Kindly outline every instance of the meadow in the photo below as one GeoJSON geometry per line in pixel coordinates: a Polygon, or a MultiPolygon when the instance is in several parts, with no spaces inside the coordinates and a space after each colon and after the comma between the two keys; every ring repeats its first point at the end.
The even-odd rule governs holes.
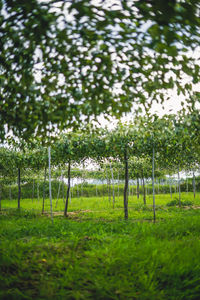
{"type": "MultiPolygon", "coordinates": [[[[156,195],[156,223],[153,222],[152,201],[152,195],[147,197],[147,206],[143,205],[142,195],[139,199],[134,196],[129,197],[129,220],[124,221],[123,204],[123,197],[116,197],[115,206],[113,210],[112,199],[109,203],[108,197],[72,198],[69,204],[69,214],[67,218],[63,217],[64,204],[63,199],[59,199],[56,208],[56,200],[53,200],[53,209],[54,213],[53,224],[51,220],[49,200],[45,200],[45,214],[41,215],[42,205],[42,199],[21,199],[21,211],[17,210],[17,200],[2,200],[0,235],[0,299],[120,299],[200,299],[200,196],[198,192],[194,200],[192,193],[182,193],[182,207],[180,208],[173,203],[169,194],[156,195]]],[[[178,194],[173,194],[173,201],[178,199],[178,194]]]]}

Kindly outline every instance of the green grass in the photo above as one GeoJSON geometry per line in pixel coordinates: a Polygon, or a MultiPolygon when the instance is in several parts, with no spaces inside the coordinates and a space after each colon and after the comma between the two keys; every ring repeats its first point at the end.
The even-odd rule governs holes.
{"type": "MultiPolygon", "coordinates": [[[[101,218],[105,220],[120,220],[124,218],[123,203],[123,197],[115,197],[115,209],[113,209],[112,197],[110,201],[109,201],[108,197],[101,198],[95,197],[87,198],[78,198],[72,198],[69,204],[68,212],[78,212],[78,218],[86,219],[90,219],[92,218],[97,219],[101,218]]],[[[143,204],[143,198],[141,194],[139,199],[135,196],[129,196],[129,217],[132,219],[152,219],[152,205],[153,201],[152,196],[153,195],[147,196],[147,204],[145,207],[143,204]]],[[[178,204],[178,194],[174,192],[172,199],[169,194],[156,195],[156,214],[158,219],[167,218],[171,217],[170,211],[175,207],[175,205],[167,206],[173,204],[178,204]]],[[[37,212],[41,212],[42,208],[42,199],[32,201],[32,199],[22,199],[21,202],[21,208],[27,210],[37,212]]],[[[195,206],[200,206],[200,193],[197,193],[195,200],[192,193],[181,193],[181,200],[183,204],[192,204],[195,206]]],[[[64,212],[64,206],[63,199],[59,199],[56,207],[57,200],[53,198],[53,212],[64,212]]],[[[2,200],[2,208],[6,209],[11,208],[17,208],[17,200],[2,200]]],[[[45,199],[45,211],[50,214],[50,203],[49,199],[45,199]]],[[[178,210],[179,215],[180,210],[178,210]]]]}
{"type": "MultiPolygon", "coordinates": [[[[129,221],[123,221],[123,199],[116,199],[115,210],[107,199],[98,198],[72,199],[68,210],[77,212],[66,217],[56,216],[52,225],[50,217],[40,215],[42,201],[23,200],[21,204],[21,211],[16,210],[17,202],[8,200],[2,201],[3,212],[0,216],[0,299],[122,299],[175,299],[199,299],[200,291],[200,211],[194,207],[200,204],[200,197],[198,193],[194,202],[191,194],[182,194],[182,200],[192,201],[194,205],[189,209],[165,205],[171,201],[170,195],[162,195],[156,196],[157,208],[157,223],[152,223],[152,197],[148,198],[146,208],[142,203],[142,198],[138,200],[132,197],[129,202],[129,221]]],[[[58,211],[63,210],[63,202],[59,199],[58,211]]]]}

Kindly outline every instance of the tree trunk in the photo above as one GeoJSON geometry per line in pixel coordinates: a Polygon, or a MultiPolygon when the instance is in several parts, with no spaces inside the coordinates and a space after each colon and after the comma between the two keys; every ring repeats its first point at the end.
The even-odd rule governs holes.
{"type": "Polygon", "coordinates": [[[109,177],[109,202],[111,202],[111,179],[109,177]]]}
{"type": "Polygon", "coordinates": [[[9,199],[12,200],[11,187],[9,184],[9,199]]]}
{"type": "Polygon", "coordinates": [[[98,193],[97,184],[96,185],[96,197],[98,197],[98,193]]]}
{"type": "Polygon", "coordinates": [[[139,199],[139,178],[137,178],[137,199],[139,199]]]}
{"type": "Polygon", "coordinates": [[[65,205],[64,216],[67,217],[68,205],[70,193],[70,184],[71,176],[70,178],[71,174],[71,162],[69,159],[68,168],[68,184],[67,193],[65,205]]]}
{"type": "Polygon", "coordinates": [[[45,166],[44,178],[43,187],[43,198],[42,211],[42,215],[44,213],[44,209],[45,199],[45,189],[46,179],[47,171],[47,167],[45,166]]]}
{"type": "Polygon", "coordinates": [[[113,189],[112,187],[113,197],[113,208],[114,210],[115,200],[115,194],[114,185],[114,181],[113,170],[111,164],[110,165],[111,175],[112,179],[112,183],[113,189]]]}
{"type": "Polygon", "coordinates": [[[32,201],[33,203],[34,195],[34,190],[35,184],[35,180],[33,178],[33,182],[32,193],[32,201]]]}
{"type": "Polygon", "coordinates": [[[186,180],[186,185],[187,195],[188,193],[188,177],[186,180]]]}
{"type": "Polygon", "coordinates": [[[119,171],[118,173],[118,201],[119,199],[119,171]]]}
{"type": "Polygon", "coordinates": [[[58,201],[60,194],[60,190],[62,182],[62,179],[63,175],[61,173],[61,181],[59,181],[58,193],[57,194],[56,206],[55,207],[57,208],[58,201]]]}
{"type": "Polygon", "coordinates": [[[158,195],[160,193],[159,186],[160,182],[158,178],[158,195]]]}
{"type": "Polygon", "coordinates": [[[73,188],[74,190],[73,183],[73,177],[71,180],[71,187],[72,185],[70,192],[71,190],[70,195],[70,202],[71,204],[71,199],[73,196],[73,188]]]}
{"type": "Polygon", "coordinates": [[[152,165],[152,181],[153,197],[153,208],[154,222],[154,224],[156,220],[156,216],[155,207],[156,209],[155,204],[155,150],[153,145],[153,150],[152,165]]]}
{"type": "Polygon", "coordinates": [[[83,180],[85,179],[81,178],[81,200],[83,197],[83,180]]]}
{"type": "Polygon", "coordinates": [[[79,190],[78,181],[77,184],[77,198],[79,198],[79,190]]]}
{"type": "Polygon", "coordinates": [[[106,168],[106,172],[107,186],[108,197],[109,203],[111,199],[110,198],[110,194],[109,181],[107,169],[107,166],[106,168]]]}
{"type": "Polygon", "coordinates": [[[129,180],[128,167],[128,161],[127,148],[125,148],[124,155],[124,160],[125,174],[125,178],[124,195],[124,216],[127,221],[128,218],[128,184],[129,180]]]}
{"type": "Polygon", "coordinates": [[[65,203],[64,198],[64,175],[62,178],[62,193],[63,199],[63,203],[65,203]]]}
{"type": "Polygon", "coordinates": [[[146,204],[146,195],[145,184],[145,180],[143,176],[142,180],[143,186],[143,200],[145,206],[146,204]]]}
{"type": "Polygon", "coordinates": [[[104,180],[102,178],[102,190],[103,202],[104,200],[104,180]]]}
{"type": "Polygon", "coordinates": [[[171,201],[172,199],[172,181],[170,176],[169,183],[170,187],[170,191],[171,201]]]}
{"type": "Polygon", "coordinates": [[[37,182],[37,196],[39,202],[39,182],[37,182]]]}
{"type": "Polygon", "coordinates": [[[193,190],[194,198],[195,200],[196,190],[195,178],[195,174],[193,170],[193,190]]]}
{"type": "Polygon", "coordinates": [[[21,175],[20,168],[18,168],[18,209],[20,209],[20,205],[21,195],[21,175]]]}
{"type": "Polygon", "coordinates": [[[180,182],[180,178],[179,165],[178,168],[178,184],[179,198],[179,207],[181,207],[181,191],[180,182]]]}
{"type": "Polygon", "coordinates": [[[71,204],[72,192],[72,188],[70,190],[69,197],[69,201],[71,204]]]}
{"type": "Polygon", "coordinates": [[[1,201],[2,197],[2,185],[0,185],[0,212],[2,209],[2,205],[1,201]]]}
{"type": "Polygon", "coordinates": [[[51,218],[53,224],[53,216],[52,201],[52,196],[51,181],[51,148],[49,145],[48,149],[48,153],[49,165],[49,194],[50,202],[51,214],[51,218]]]}

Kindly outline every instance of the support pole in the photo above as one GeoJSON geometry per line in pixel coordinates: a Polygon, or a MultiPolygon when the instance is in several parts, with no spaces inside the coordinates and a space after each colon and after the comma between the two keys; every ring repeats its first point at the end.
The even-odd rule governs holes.
{"type": "Polygon", "coordinates": [[[180,176],[179,165],[178,168],[178,184],[179,198],[179,207],[181,207],[181,193],[180,180],[180,176]]]}
{"type": "Polygon", "coordinates": [[[155,205],[155,149],[153,145],[153,149],[152,162],[152,181],[153,197],[153,208],[154,222],[154,224],[156,220],[155,205]]]}
{"type": "Polygon", "coordinates": [[[49,167],[49,195],[50,201],[51,215],[52,225],[53,223],[53,217],[52,202],[52,197],[51,182],[51,148],[49,145],[48,149],[48,153],[49,167]]]}

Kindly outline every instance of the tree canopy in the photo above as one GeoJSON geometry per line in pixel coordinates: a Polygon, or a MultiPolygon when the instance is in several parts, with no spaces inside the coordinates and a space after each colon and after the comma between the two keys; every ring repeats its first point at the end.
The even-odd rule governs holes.
{"type": "Polygon", "coordinates": [[[32,134],[45,135],[49,132],[65,128],[74,128],[98,116],[102,113],[119,117],[123,113],[129,111],[134,103],[140,103],[151,106],[151,100],[164,101],[163,90],[176,86],[179,93],[192,93],[192,85],[182,81],[184,74],[190,77],[193,83],[197,83],[199,79],[199,63],[190,55],[195,48],[199,46],[199,0],[169,1],[162,0],[136,1],[120,0],[116,1],[68,0],[54,0],[44,1],[32,0],[28,1],[0,0],[0,79],[1,83],[0,94],[0,139],[4,139],[7,130],[12,130],[14,135],[28,139],[32,134]]]}

